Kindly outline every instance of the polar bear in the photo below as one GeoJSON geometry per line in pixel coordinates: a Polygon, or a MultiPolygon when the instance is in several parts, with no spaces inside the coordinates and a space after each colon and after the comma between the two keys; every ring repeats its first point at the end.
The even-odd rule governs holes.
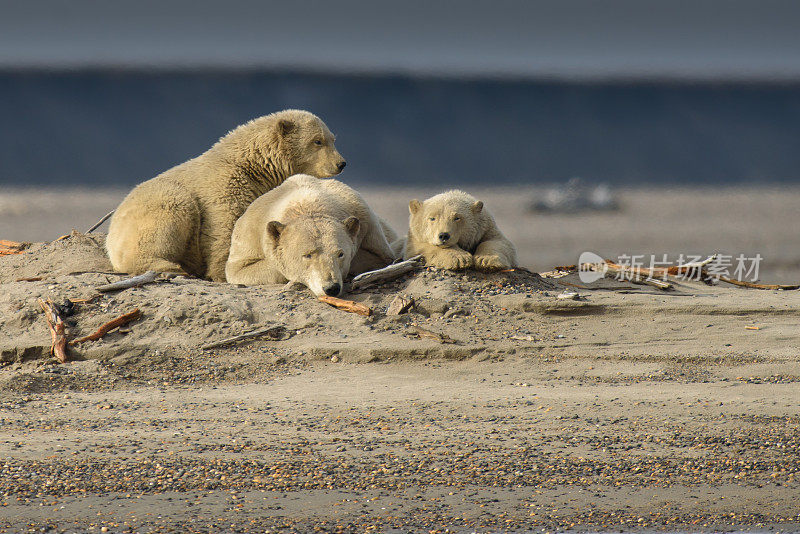
{"type": "Polygon", "coordinates": [[[453,190],[432,197],[422,202],[415,200],[410,201],[409,208],[410,215],[408,236],[405,243],[403,255],[406,259],[420,254],[424,256],[427,264],[440,268],[456,270],[472,267],[484,271],[490,271],[513,267],[517,264],[515,247],[499,230],[492,216],[484,207],[483,202],[460,190],[453,190]]]}
{"type": "Polygon", "coordinates": [[[255,119],[231,131],[203,154],[168,170],[134,188],[114,212],[105,246],[115,271],[137,274],[150,270],[187,274],[220,282],[225,281],[225,266],[230,246],[230,236],[235,223],[253,200],[280,184],[292,174],[305,173],[318,177],[331,177],[341,172],[346,162],[334,146],[335,137],[321,119],[307,111],[286,110],[255,119]]]}
{"type": "Polygon", "coordinates": [[[378,217],[356,191],[335,179],[320,180],[307,175],[294,175],[278,187],[255,200],[236,223],[232,234],[230,254],[226,265],[226,278],[229,283],[249,285],[295,282],[305,285],[316,295],[338,296],[342,291],[344,278],[349,274],[355,274],[387,265],[396,259],[389,243],[398,237],[385,221],[378,217]]]}

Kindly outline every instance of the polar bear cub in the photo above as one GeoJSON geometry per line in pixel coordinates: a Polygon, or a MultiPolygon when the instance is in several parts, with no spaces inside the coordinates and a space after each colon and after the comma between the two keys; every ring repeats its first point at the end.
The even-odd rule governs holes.
{"type": "Polygon", "coordinates": [[[413,199],[409,205],[410,218],[408,234],[404,249],[404,257],[409,258],[420,254],[424,256],[427,264],[441,268],[454,270],[474,267],[479,270],[490,271],[513,267],[517,264],[516,252],[514,246],[499,230],[492,216],[484,207],[483,202],[460,190],[453,190],[432,197],[422,202],[413,199]]]}
{"type": "Polygon", "coordinates": [[[228,283],[251,285],[294,282],[305,285],[316,295],[336,296],[341,293],[345,276],[385,266],[395,259],[389,243],[398,237],[388,224],[377,216],[357,192],[339,181],[332,179],[321,180],[307,175],[295,175],[286,180],[283,184],[255,200],[236,223],[232,235],[230,252],[225,271],[228,283]]]}

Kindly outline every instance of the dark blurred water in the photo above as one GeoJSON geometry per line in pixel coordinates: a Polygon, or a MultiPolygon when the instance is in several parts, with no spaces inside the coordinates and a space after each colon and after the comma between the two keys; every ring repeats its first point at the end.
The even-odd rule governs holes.
{"type": "Polygon", "coordinates": [[[156,72],[138,71],[17,71],[0,73],[0,183],[8,185],[56,185],[71,184],[126,185],[137,183],[204,151],[229,130],[255,116],[290,107],[305,108],[321,116],[338,136],[338,146],[349,162],[344,178],[353,183],[430,183],[561,182],[573,176],[612,183],[675,184],[731,184],[799,181],[800,169],[800,85],[652,84],[580,84],[534,81],[448,79],[239,71],[156,72]]]}

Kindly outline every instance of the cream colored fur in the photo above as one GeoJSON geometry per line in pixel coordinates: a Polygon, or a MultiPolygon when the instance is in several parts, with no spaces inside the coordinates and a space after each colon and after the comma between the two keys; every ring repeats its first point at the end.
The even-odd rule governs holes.
{"type": "Polygon", "coordinates": [[[403,256],[407,258],[420,254],[424,256],[427,264],[441,268],[455,270],[473,267],[479,270],[489,271],[512,267],[517,264],[515,247],[499,230],[492,216],[484,207],[482,202],[462,191],[454,190],[434,196],[422,202],[413,199],[409,205],[410,216],[409,229],[403,256]]]}
{"type": "Polygon", "coordinates": [[[252,120],[227,134],[206,152],[139,185],[120,204],[111,220],[106,246],[113,267],[116,271],[137,274],[150,270],[188,274],[217,281],[225,281],[224,271],[230,245],[230,238],[235,222],[256,198],[277,186],[294,173],[305,173],[319,177],[329,177],[339,173],[345,162],[334,146],[335,137],[319,118],[306,111],[286,110],[252,120]]]}
{"type": "Polygon", "coordinates": [[[307,175],[295,175],[278,187],[255,200],[235,224],[226,270],[227,282],[248,285],[295,282],[305,285],[318,296],[340,294],[346,276],[385,266],[396,258],[388,243],[398,237],[388,224],[377,216],[356,191],[335,179],[319,180],[307,175]]]}

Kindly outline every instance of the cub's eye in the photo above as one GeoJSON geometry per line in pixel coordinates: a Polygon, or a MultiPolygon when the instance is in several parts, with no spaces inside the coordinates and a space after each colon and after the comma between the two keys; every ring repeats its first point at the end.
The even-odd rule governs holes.
{"type": "Polygon", "coordinates": [[[461,217],[460,216],[456,216],[452,219],[455,221],[457,221],[461,220],[461,217]]]}
{"type": "Polygon", "coordinates": [[[322,146],[322,144],[323,144],[321,140],[316,140],[315,139],[314,144],[318,146],[322,146]]]}
{"type": "Polygon", "coordinates": [[[344,257],[344,255],[343,251],[341,251],[338,253],[338,257],[340,258],[344,257]]]}
{"type": "Polygon", "coordinates": [[[429,219],[430,221],[434,221],[437,219],[434,217],[430,217],[429,219]]]}
{"type": "Polygon", "coordinates": [[[312,255],[310,254],[304,254],[303,257],[305,259],[311,259],[312,255]]]}

